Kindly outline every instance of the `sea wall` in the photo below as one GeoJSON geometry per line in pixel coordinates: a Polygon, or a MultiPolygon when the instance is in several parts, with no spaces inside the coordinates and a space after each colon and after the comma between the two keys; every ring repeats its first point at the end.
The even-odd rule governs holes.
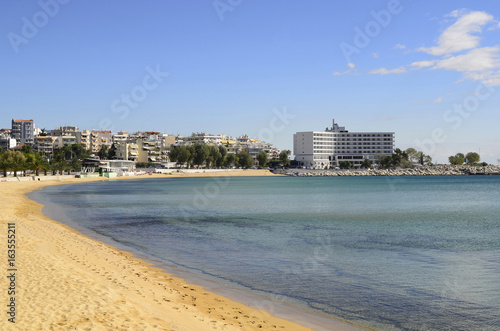
{"type": "Polygon", "coordinates": [[[402,169],[377,169],[343,170],[319,170],[299,169],[281,170],[281,173],[291,176],[375,176],[452,176],[475,175],[500,175],[500,167],[491,165],[483,167],[467,166],[460,166],[442,165],[440,166],[430,166],[402,169]]]}

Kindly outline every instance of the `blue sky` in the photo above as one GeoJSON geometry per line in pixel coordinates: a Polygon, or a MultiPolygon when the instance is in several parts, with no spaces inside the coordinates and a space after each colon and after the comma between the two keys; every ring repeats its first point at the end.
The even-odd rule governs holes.
{"type": "Polygon", "coordinates": [[[322,130],[331,124],[332,118],[351,131],[396,131],[396,148],[416,147],[428,153],[438,162],[447,162],[447,157],[458,152],[480,151],[483,160],[496,164],[500,156],[500,113],[500,4],[492,1],[367,0],[363,1],[299,0],[190,0],[140,1],[118,0],[97,1],[42,0],[38,1],[7,1],[0,5],[0,113],[0,127],[10,127],[10,118],[33,119],[38,127],[52,129],[62,125],[75,125],[82,129],[107,129],[132,131],[151,130],[186,135],[199,131],[266,138],[281,149],[292,149],[292,134],[298,131],[322,130]]]}

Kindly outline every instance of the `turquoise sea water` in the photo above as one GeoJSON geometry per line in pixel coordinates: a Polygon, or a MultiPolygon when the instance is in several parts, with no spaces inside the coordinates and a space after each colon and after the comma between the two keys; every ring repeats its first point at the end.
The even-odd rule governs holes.
{"type": "Polygon", "coordinates": [[[500,176],[465,176],[461,177],[337,177],[329,178],[259,177],[155,179],[111,181],[48,187],[30,196],[46,205],[44,213],[87,234],[109,239],[138,251],[165,265],[192,273],[230,287],[258,294],[264,300],[269,299],[268,308],[283,303],[298,307],[304,314],[333,316],[378,330],[500,330],[500,176]]]}

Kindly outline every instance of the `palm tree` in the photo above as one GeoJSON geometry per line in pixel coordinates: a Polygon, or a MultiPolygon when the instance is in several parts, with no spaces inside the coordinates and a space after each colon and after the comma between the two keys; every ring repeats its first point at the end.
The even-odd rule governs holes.
{"type": "Polygon", "coordinates": [[[13,151],[12,156],[12,164],[11,168],[14,172],[14,177],[17,177],[17,172],[25,169],[26,158],[22,152],[18,151],[13,151]]]}
{"type": "Polygon", "coordinates": [[[58,171],[62,176],[64,170],[65,170],[67,166],[67,162],[65,160],[61,160],[61,161],[54,162],[52,166],[53,166],[53,170],[55,170],[55,175],[58,171]]]}
{"type": "Polygon", "coordinates": [[[43,161],[43,159],[41,155],[37,153],[35,153],[31,164],[31,168],[35,173],[36,176],[39,176],[39,172],[42,167],[43,161]]]}
{"type": "Polygon", "coordinates": [[[23,173],[25,177],[28,169],[32,169],[32,168],[34,161],[34,153],[30,152],[28,153],[23,153],[26,159],[23,165],[23,173]]]}
{"type": "Polygon", "coordinates": [[[0,169],[4,170],[3,171],[3,176],[6,177],[7,175],[8,170],[12,169],[11,168],[12,162],[11,156],[10,156],[12,151],[7,151],[1,154],[0,157],[0,169]]]}
{"type": "Polygon", "coordinates": [[[47,159],[42,159],[41,166],[40,165],[41,170],[45,171],[44,172],[45,177],[46,176],[48,171],[52,168],[51,167],[47,159]]]}
{"type": "Polygon", "coordinates": [[[82,163],[79,159],[75,157],[70,161],[69,165],[72,170],[79,171],[77,170],[81,168],[82,163]]]}

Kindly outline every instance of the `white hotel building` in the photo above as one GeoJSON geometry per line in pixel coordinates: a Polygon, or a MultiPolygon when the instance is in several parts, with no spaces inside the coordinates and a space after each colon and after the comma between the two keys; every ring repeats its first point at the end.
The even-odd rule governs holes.
{"type": "Polygon", "coordinates": [[[381,154],[392,155],[394,148],[394,132],[349,132],[343,127],[339,127],[333,119],[333,126],[323,131],[318,131],[298,132],[294,134],[294,150],[295,160],[299,162],[299,165],[314,169],[324,169],[331,166],[333,167],[338,166],[340,161],[348,161],[358,167],[366,158],[374,162],[376,154],[381,154]]]}

